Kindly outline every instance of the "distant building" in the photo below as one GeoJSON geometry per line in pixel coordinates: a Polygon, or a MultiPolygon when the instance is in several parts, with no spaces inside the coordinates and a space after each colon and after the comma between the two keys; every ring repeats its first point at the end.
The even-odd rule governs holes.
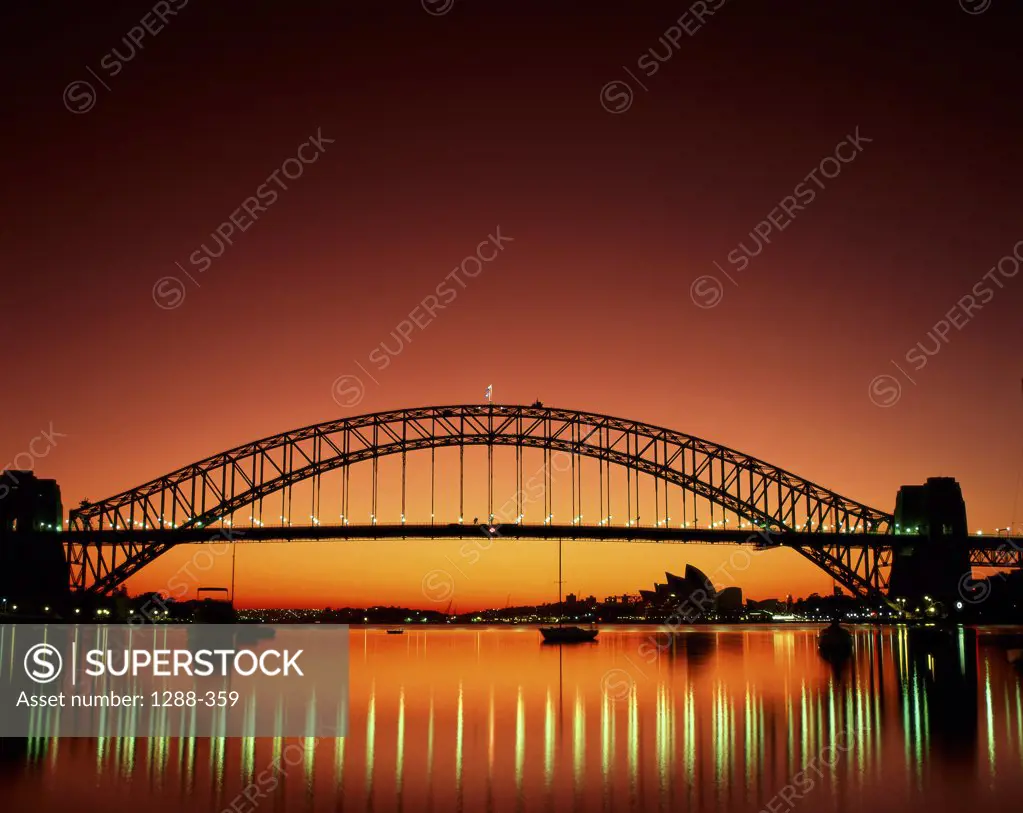
{"type": "Polygon", "coordinates": [[[655,583],[652,590],[640,590],[640,600],[647,610],[668,611],[682,607],[688,608],[688,615],[694,617],[711,612],[741,612],[743,604],[742,591],[737,587],[725,588],[719,593],[709,578],[697,568],[688,564],[682,577],[669,572],[665,573],[666,583],[655,583]]]}
{"type": "Polygon", "coordinates": [[[746,605],[747,610],[769,613],[782,613],[789,609],[784,601],[772,598],[758,601],[750,599],[747,600],[746,605]]]}
{"type": "Polygon", "coordinates": [[[5,471],[0,474],[0,597],[27,605],[42,604],[59,600],[68,594],[70,577],[63,544],[60,539],[43,534],[43,539],[25,535],[28,531],[59,531],[64,523],[60,489],[55,480],[44,480],[27,471],[5,471]]]}
{"type": "Polygon", "coordinates": [[[642,602],[641,596],[626,594],[621,595],[612,595],[605,598],[603,602],[606,605],[629,605],[638,604],[642,602]]]}
{"type": "Polygon", "coordinates": [[[0,532],[7,532],[41,530],[60,530],[63,520],[63,511],[60,488],[55,480],[41,480],[30,471],[4,471],[0,477],[0,532]]]}
{"type": "Polygon", "coordinates": [[[733,586],[723,589],[718,596],[717,608],[719,612],[741,612],[743,605],[743,596],[741,588],[733,586]]]}

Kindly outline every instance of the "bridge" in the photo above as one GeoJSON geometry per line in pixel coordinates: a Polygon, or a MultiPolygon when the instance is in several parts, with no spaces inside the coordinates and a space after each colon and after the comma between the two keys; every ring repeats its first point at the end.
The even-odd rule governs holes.
{"type": "Polygon", "coordinates": [[[902,519],[849,498],[750,455],[675,430],[597,413],[535,405],[478,404],[426,407],[372,413],[309,426],[260,439],[214,455],[105,499],[83,505],[70,513],[68,528],[62,532],[73,590],[109,593],[153,560],[179,544],[230,540],[252,542],[276,540],[493,537],[747,544],[794,549],[859,597],[885,597],[898,556],[948,555],[953,546],[961,566],[1020,567],[1020,546],[1013,540],[965,536],[965,518],[921,522],[921,512],[905,506],[902,519]],[[478,515],[469,520],[466,506],[477,506],[478,515]]]}

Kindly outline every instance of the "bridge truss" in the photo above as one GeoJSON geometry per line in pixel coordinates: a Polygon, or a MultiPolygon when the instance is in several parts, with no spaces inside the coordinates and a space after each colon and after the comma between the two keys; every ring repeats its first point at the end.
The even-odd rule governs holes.
{"type": "MultiPolygon", "coordinates": [[[[858,596],[880,596],[885,591],[893,553],[889,544],[854,544],[840,535],[888,535],[893,517],[765,462],[721,445],[666,428],[595,413],[539,406],[457,405],[378,412],[309,426],[258,440],[212,456],[98,502],[87,504],[71,512],[67,548],[73,589],[107,593],[183,539],[186,531],[236,526],[238,511],[262,511],[264,501],[281,496],[282,518],[289,513],[291,490],[299,483],[311,483],[312,517],[320,513],[323,497],[321,477],[340,470],[340,518],[348,524],[350,515],[349,471],[361,462],[373,467],[371,522],[376,522],[379,493],[377,466],[382,457],[401,456],[401,520],[405,523],[408,485],[406,457],[422,451],[430,455],[430,520],[434,525],[437,491],[434,464],[436,450],[456,446],[459,454],[458,523],[465,521],[466,447],[486,447],[488,520],[517,525],[525,524],[526,505],[543,497],[544,525],[553,523],[552,483],[556,470],[570,475],[572,525],[583,525],[583,460],[597,461],[600,520],[593,526],[611,534],[642,525],[640,475],[653,481],[653,526],[669,528],[668,485],[681,492],[682,528],[697,524],[697,505],[710,507],[710,527],[747,529],[752,544],[758,534],[770,545],[771,533],[786,533],[810,540],[789,544],[858,596]],[[515,453],[515,490],[511,500],[495,500],[494,449],[513,446],[515,453]],[[543,450],[542,487],[533,489],[524,476],[522,454],[527,449],[543,450]],[[115,542],[93,543],[78,531],[129,531],[115,542]],[[615,506],[625,506],[625,518],[615,519],[615,506]],[[619,480],[613,490],[612,472],[619,480]]],[[[477,482],[483,475],[469,470],[468,479],[477,482]]],[[[651,499],[647,494],[645,510],[648,524],[651,499]]]]}

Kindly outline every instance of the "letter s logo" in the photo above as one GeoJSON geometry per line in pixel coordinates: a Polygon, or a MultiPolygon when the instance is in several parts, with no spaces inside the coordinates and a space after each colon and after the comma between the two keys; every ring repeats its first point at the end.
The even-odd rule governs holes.
{"type": "Polygon", "coordinates": [[[25,670],[28,677],[37,683],[43,684],[52,682],[60,675],[62,668],[62,657],[60,653],[53,645],[41,643],[33,646],[27,651],[24,662],[25,670]]]}

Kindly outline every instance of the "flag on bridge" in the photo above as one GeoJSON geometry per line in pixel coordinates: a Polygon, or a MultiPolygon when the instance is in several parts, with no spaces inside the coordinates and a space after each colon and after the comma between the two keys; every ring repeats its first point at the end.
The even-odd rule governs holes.
{"type": "Polygon", "coordinates": [[[492,384],[488,386],[485,392],[485,398],[488,403],[492,402],[493,388],[492,384]]]}

